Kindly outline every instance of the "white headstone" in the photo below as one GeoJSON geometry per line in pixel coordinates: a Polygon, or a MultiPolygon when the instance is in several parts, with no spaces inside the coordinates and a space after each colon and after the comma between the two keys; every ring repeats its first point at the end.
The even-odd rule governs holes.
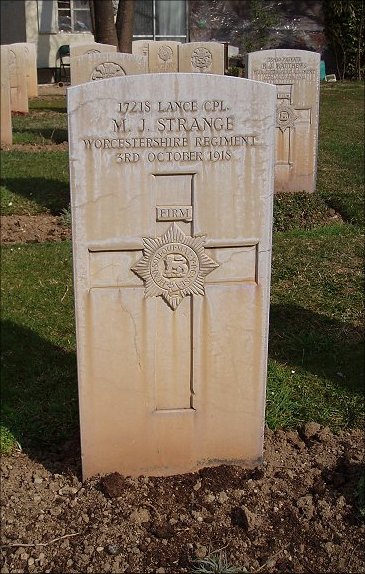
{"type": "Polygon", "coordinates": [[[155,42],[152,40],[136,40],[132,42],[132,54],[140,56],[142,56],[148,59],[149,45],[150,44],[155,42]]]}
{"type": "Polygon", "coordinates": [[[24,42],[22,43],[16,43],[11,45],[14,47],[18,47],[24,50],[25,58],[25,64],[27,83],[27,93],[28,97],[37,97],[38,95],[37,63],[36,46],[33,42],[24,42]]]}
{"type": "Polygon", "coordinates": [[[29,109],[28,104],[27,81],[26,68],[26,58],[24,48],[16,44],[8,44],[9,56],[9,70],[10,84],[11,110],[15,112],[28,113],[29,109]]]}
{"type": "Polygon", "coordinates": [[[275,192],[315,192],[316,182],[319,111],[320,77],[320,53],[301,50],[278,49],[254,52],[247,55],[246,70],[247,78],[275,84],[277,88],[277,119],[276,142],[275,186],[275,192]]]}
{"type": "Polygon", "coordinates": [[[3,144],[12,145],[12,120],[11,116],[10,93],[9,64],[8,65],[9,50],[7,45],[2,45],[0,59],[1,64],[0,68],[1,76],[1,115],[0,119],[1,131],[1,143],[3,144]]]}
{"type": "Polygon", "coordinates": [[[164,41],[157,41],[153,42],[150,42],[148,46],[148,73],[165,73],[178,72],[178,49],[181,44],[180,42],[164,41]]]}
{"type": "Polygon", "coordinates": [[[145,58],[126,53],[117,52],[113,53],[102,52],[104,53],[93,53],[84,55],[73,59],[71,78],[72,85],[76,85],[91,81],[111,78],[112,77],[146,73],[146,62],[145,58]]]}
{"type": "Polygon", "coordinates": [[[117,52],[117,46],[107,44],[92,42],[82,44],[80,43],[74,44],[70,44],[70,49],[71,67],[72,65],[72,58],[79,57],[88,54],[108,52],[108,53],[117,52]]]}
{"type": "Polygon", "coordinates": [[[116,471],[126,475],[172,475],[210,465],[234,463],[250,467],[261,461],[263,446],[271,245],[275,114],[275,87],[238,78],[178,73],[120,77],[68,88],[70,164],[82,456],[84,477],[116,471]]]}
{"type": "Polygon", "coordinates": [[[225,57],[224,54],[224,45],[217,42],[193,42],[179,45],[179,72],[196,73],[224,74],[225,57]]]}

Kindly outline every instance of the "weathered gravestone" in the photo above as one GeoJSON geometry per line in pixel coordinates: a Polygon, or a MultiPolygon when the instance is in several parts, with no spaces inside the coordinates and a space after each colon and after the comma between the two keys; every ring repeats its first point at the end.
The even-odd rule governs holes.
{"type": "Polygon", "coordinates": [[[146,70],[150,73],[164,73],[179,72],[179,66],[178,52],[180,44],[182,43],[174,41],[137,40],[132,42],[132,52],[134,55],[143,56],[146,60],[146,70]]]}
{"type": "Polygon", "coordinates": [[[7,45],[2,45],[1,48],[0,62],[1,64],[0,68],[1,76],[1,101],[0,99],[1,107],[1,143],[11,145],[12,143],[12,120],[11,116],[10,93],[9,64],[8,65],[9,51],[7,45]]]}
{"type": "Polygon", "coordinates": [[[132,54],[140,56],[143,56],[148,59],[149,44],[153,43],[155,41],[151,40],[136,40],[132,41],[132,54]]]}
{"type": "Polygon", "coordinates": [[[182,74],[146,74],[85,84],[68,89],[71,194],[72,212],[83,477],[114,471],[127,475],[170,475],[224,462],[253,466],[262,458],[267,351],[274,153],[275,87],[234,77],[182,74]]]}
{"type": "Polygon", "coordinates": [[[70,44],[70,79],[72,86],[82,82],[74,82],[74,63],[76,58],[89,54],[99,54],[107,52],[110,53],[117,53],[117,47],[113,45],[88,42],[90,43],[78,44],[70,44]]]}
{"type": "Polygon", "coordinates": [[[26,68],[26,56],[23,47],[16,44],[8,44],[9,56],[9,68],[10,88],[11,110],[15,112],[28,113],[29,109],[28,104],[27,81],[26,68]]]}
{"type": "Polygon", "coordinates": [[[117,52],[117,48],[115,45],[103,44],[104,43],[88,42],[90,43],[76,44],[70,44],[70,61],[72,65],[72,58],[79,57],[87,54],[109,52],[107,53],[117,52]]]}
{"type": "Polygon", "coordinates": [[[275,192],[315,192],[316,182],[318,135],[320,79],[320,54],[308,51],[284,49],[265,50],[248,54],[246,64],[246,74],[248,78],[277,85],[277,116],[275,178],[275,192]]]}
{"type": "Polygon", "coordinates": [[[14,43],[11,46],[22,49],[25,55],[25,70],[27,82],[27,97],[37,97],[38,95],[37,63],[36,49],[36,45],[31,42],[14,43]]]}
{"type": "Polygon", "coordinates": [[[148,73],[165,73],[178,72],[178,50],[181,43],[173,41],[157,41],[153,42],[150,42],[148,46],[148,73]]]}
{"type": "Polygon", "coordinates": [[[217,42],[193,42],[179,45],[179,72],[197,73],[224,74],[225,68],[225,64],[224,45],[217,42]]]}
{"type": "Polygon", "coordinates": [[[78,57],[73,59],[71,78],[71,84],[76,85],[91,81],[111,78],[112,77],[146,73],[146,61],[143,57],[130,54],[117,52],[113,53],[104,52],[102,53],[93,53],[78,57]]]}

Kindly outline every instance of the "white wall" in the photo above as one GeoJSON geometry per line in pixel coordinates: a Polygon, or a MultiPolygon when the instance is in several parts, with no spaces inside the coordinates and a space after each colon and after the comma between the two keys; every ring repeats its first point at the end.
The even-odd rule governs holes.
{"type": "Polygon", "coordinates": [[[56,65],[56,56],[59,46],[66,44],[76,44],[94,42],[94,35],[90,33],[72,33],[58,32],[57,23],[57,0],[26,0],[26,32],[27,42],[34,42],[37,47],[37,68],[54,68],[56,65]]]}

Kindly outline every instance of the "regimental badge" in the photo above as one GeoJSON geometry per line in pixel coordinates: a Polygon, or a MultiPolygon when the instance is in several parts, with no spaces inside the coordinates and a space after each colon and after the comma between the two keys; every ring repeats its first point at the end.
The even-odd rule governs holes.
{"type": "Polygon", "coordinates": [[[167,45],[162,45],[159,49],[157,54],[159,58],[160,59],[165,63],[169,62],[167,61],[172,61],[173,57],[173,51],[171,47],[167,45]]]}
{"type": "Polygon", "coordinates": [[[298,117],[295,112],[294,108],[290,104],[282,103],[277,106],[276,110],[276,114],[277,126],[283,132],[288,128],[294,127],[294,122],[298,117]]]}
{"type": "Polygon", "coordinates": [[[176,223],[173,223],[162,237],[152,238],[143,238],[144,248],[144,255],[131,269],[145,281],[145,297],[162,296],[172,309],[176,309],[184,297],[188,295],[205,295],[204,277],[220,265],[206,255],[204,247],[206,236],[200,236],[196,237],[186,236],[176,223]]]}
{"type": "Polygon", "coordinates": [[[197,69],[201,72],[205,72],[211,67],[213,59],[212,54],[207,48],[203,47],[198,47],[191,53],[191,62],[193,69],[197,69]]]}
{"type": "Polygon", "coordinates": [[[90,80],[94,80],[105,79],[114,77],[119,76],[125,76],[126,74],[122,67],[120,65],[113,62],[105,62],[100,64],[95,68],[91,74],[90,80]]]}

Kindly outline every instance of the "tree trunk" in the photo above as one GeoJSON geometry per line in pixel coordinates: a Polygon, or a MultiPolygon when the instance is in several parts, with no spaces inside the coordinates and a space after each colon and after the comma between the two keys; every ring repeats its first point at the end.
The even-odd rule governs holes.
{"type": "Polygon", "coordinates": [[[93,0],[95,26],[95,30],[94,34],[96,42],[118,46],[118,42],[114,20],[114,17],[112,0],[93,0]]]}
{"type": "Polygon", "coordinates": [[[119,52],[130,53],[132,52],[133,29],[134,21],[134,14],[135,0],[119,0],[118,10],[117,14],[116,27],[118,42],[119,52]]]}

